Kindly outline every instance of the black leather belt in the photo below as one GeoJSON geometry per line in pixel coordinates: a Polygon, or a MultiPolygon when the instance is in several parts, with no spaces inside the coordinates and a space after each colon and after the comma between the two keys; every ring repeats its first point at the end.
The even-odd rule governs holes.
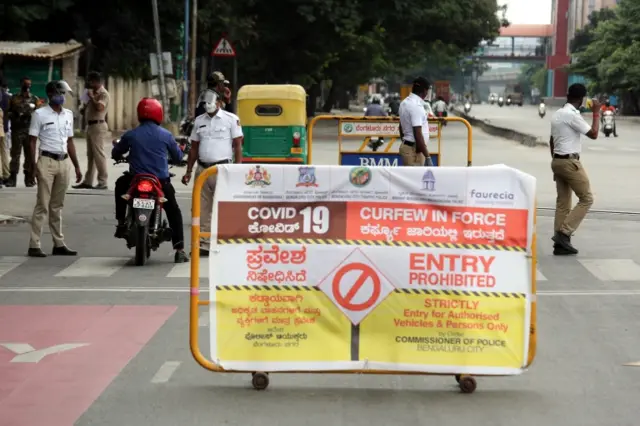
{"type": "Polygon", "coordinates": [[[67,159],[68,158],[68,154],[64,153],[54,153],[46,151],[41,151],[41,155],[58,161],[62,161],[67,159]]]}
{"type": "Polygon", "coordinates": [[[103,123],[106,121],[104,120],[90,120],[86,123],[88,123],[88,125],[93,125],[101,123],[103,123]]]}
{"type": "Polygon", "coordinates": [[[203,162],[199,160],[197,161],[200,166],[204,168],[208,168],[217,165],[224,164],[228,164],[232,162],[230,159],[225,159],[227,160],[222,160],[217,162],[207,163],[203,162]]]}
{"type": "Polygon", "coordinates": [[[579,160],[580,158],[580,154],[576,153],[571,153],[573,154],[555,154],[554,153],[553,158],[558,159],[574,159],[579,160]]]}
{"type": "Polygon", "coordinates": [[[404,144],[411,147],[415,146],[415,142],[409,141],[404,141],[403,139],[403,144],[404,144]]]}

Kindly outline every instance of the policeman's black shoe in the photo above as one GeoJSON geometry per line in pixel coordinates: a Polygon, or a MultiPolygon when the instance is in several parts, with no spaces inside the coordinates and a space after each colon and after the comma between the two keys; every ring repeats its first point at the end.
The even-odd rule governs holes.
{"type": "Polygon", "coordinates": [[[29,248],[28,252],[28,256],[30,257],[34,257],[41,258],[47,257],[47,255],[43,252],[41,248],[29,248]]]}
{"type": "Polygon", "coordinates": [[[36,182],[31,180],[25,180],[25,187],[30,188],[36,186],[36,182]]]}
{"type": "Polygon", "coordinates": [[[77,185],[72,186],[73,189],[93,189],[93,186],[83,182],[77,185]]]}
{"type": "Polygon", "coordinates": [[[556,245],[554,245],[553,255],[558,256],[563,256],[574,255],[578,254],[578,250],[572,251],[567,250],[560,246],[556,245]]]}
{"type": "Polygon", "coordinates": [[[189,262],[189,258],[186,253],[182,250],[179,250],[175,252],[174,259],[174,263],[178,264],[179,263],[187,263],[189,262]]]}
{"type": "Polygon", "coordinates": [[[123,224],[120,224],[116,226],[116,231],[114,235],[115,238],[125,239],[127,236],[127,226],[123,224]]]}
{"type": "Polygon", "coordinates": [[[106,185],[98,185],[92,188],[92,189],[99,190],[107,190],[108,188],[109,187],[105,184],[106,185]]]}
{"type": "Polygon", "coordinates": [[[578,250],[571,244],[571,237],[563,232],[557,231],[551,239],[556,243],[558,247],[572,254],[577,254],[578,250]]]}
{"type": "Polygon", "coordinates": [[[6,180],[5,185],[7,187],[16,187],[17,179],[17,178],[16,174],[11,174],[9,178],[9,179],[6,180]]]}
{"type": "Polygon", "coordinates": [[[57,256],[75,256],[79,253],[78,252],[70,249],[68,247],[63,245],[64,246],[55,247],[53,248],[52,255],[57,256]]]}

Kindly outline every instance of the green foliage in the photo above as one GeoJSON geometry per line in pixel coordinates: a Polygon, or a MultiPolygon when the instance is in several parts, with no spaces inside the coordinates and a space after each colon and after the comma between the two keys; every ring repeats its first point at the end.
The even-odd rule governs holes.
{"type": "MultiPolygon", "coordinates": [[[[281,0],[276,2],[263,0],[235,0],[228,2],[213,0],[198,0],[198,55],[208,61],[210,52],[222,33],[226,33],[238,52],[239,80],[243,82],[266,83],[298,83],[308,88],[324,79],[331,79],[336,86],[347,88],[366,81],[375,76],[404,76],[408,71],[428,69],[435,74],[456,68],[458,58],[474,50],[482,40],[490,40],[498,36],[500,27],[507,24],[504,18],[505,8],[497,6],[495,0],[383,0],[281,0]]],[[[83,0],[32,0],[19,6],[6,6],[0,10],[0,38],[49,41],[90,40],[93,47],[90,67],[112,75],[143,77],[148,71],[148,55],[155,50],[151,1],[110,0],[99,5],[83,0]]],[[[184,16],[184,0],[161,0],[159,4],[163,50],[173,52],[175,57],[181,48],[179,28],[184,16]]],[[[215,66],[230,74],[230,60],[216,59],[215,66]]]]}
{"type": "Polygon", "coordinates": [[[543,64],[526,64],[521,67],[519,78],[518,76],[518,83],[523,86],[524,90],[528,92],[532,88],[536,88],[542,92],[544,91],[547,70],[543,64]]]}

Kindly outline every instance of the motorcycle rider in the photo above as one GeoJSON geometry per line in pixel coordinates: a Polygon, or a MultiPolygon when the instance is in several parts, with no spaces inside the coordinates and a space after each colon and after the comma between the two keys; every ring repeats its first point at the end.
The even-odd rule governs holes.
{"type": "Polygon", "coordinates": [[[396,95],[395,95],[391,97],[391,101],[389,103],[390,112],[392,116],[397,116],[399,115],[400,101],[398,96],[396,95]]]}
{"type": "Polygon", "coordinates": [[[546,105],[544,99],[541,99],[538,109],[538,112],[540,117],[544,117],[546,114],[546,105]]]}
{"type": "Polygon", "coordinates": [[[604,112],[609,111],[610,111],[614,114],[613,119],[613,133],[614,137],[618,137],[616,126],[616,122],[615,117],[616,110],[615,107],[611,106],[610,101],[608,98],[605,103],[601,108],[601,126],[604,122],[604,112]]]}
{"type": "MultiPolygon", "coordinates": [[[[447,108],[447,104],[442,96],[438,96],[437,101],[434,103],[433,110],[436,116],[436,117],[440,117],[445,118],[448,116],[447,108]]],[[[446,126],[448,122],[444,121],[444,125],[446,126]]]]}
{"type": "Polygon", "coordinates": [[[381,101],[378,97],[374,97],[369,105],[366,109],[364,116],[374,116],[378,117],[383,116],[388,116],[387,112],[384,109],[381,105],[381,101]]]}
{"type": "Polygon", "coordinates": [[[175,251],[174,262],[179,263],[189,262],[189,258],[184,251],[184,235],[182,215],[175,196],[175,190],[170,181],[167,156],[167,151],[175,164],[181,161],[183,154],[171,133],[160,126],[163,120],[163,109],[161,104],[158,100],[151,98],[142,98],[137,107],[137,114],[140,125],[124,134],[118,143],[113,143],[112,158],[117,161],[129,151],[128,161],[130,166],[130,172],[124,174],[118,178],[115,184],[115,196],[116,218],[118,222],[115,237],[120,238],[125,238],[127,233],[126,220],[127,201],[121,197],[127,193],[136,174],[150,174],[156,176],[161,184],[166,200],[163,204],[163,208],[172,231],[172,241],[175,251]]]}
{"type": "Polygon", "coordinates": [[[224,105],[223,109],[228,112],[232,112],[231,97],[231,90],[228,88],[229,82],[220,71],[214,71],[207,78],[207,88],[203,91],[201,93],[198,99],[195,114],[195,118],[206,113],[206,109],[205,104],[212,102],[212,94],[217,93],[217,99],[220,99],[224,105]]]}

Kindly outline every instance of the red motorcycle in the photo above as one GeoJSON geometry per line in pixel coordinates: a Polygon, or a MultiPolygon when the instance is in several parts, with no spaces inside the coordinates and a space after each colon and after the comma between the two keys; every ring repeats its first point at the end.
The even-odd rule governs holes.
{"type": "MultiPolygon", "coordinates": [[[[168,224],[167,220],[162,218],[163,204],[167,200],[164,196],[161,183],[156,176],[149,174],[135,174],[132,179],[128,192],[122,196],[128,203],[126,218],[127,233],[125,239],[129,249],[135,247],[135,264],[139,266],[144,265],[150,256],[151,250],[156,251],[162,242],[171,241],[172,231],[168,224]]],[[[126,157],[117,163],[127,162],[126,157]]]]}

